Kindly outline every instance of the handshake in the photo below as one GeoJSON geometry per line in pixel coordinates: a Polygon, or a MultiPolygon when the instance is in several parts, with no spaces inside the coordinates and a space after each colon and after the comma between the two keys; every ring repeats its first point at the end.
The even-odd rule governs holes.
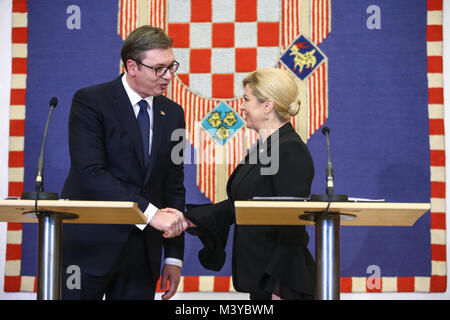
{"type": "Polygon", "coordinates": [[[182,212],[176,209],[170,208],[166,208],[162,209],[158,209],[154,216],[150,221],[149,224],[154,228],[163,232],[163,237],[168,238],[172,238],[177,236],[189,228],[193,228],[198,227],[190,221],[191,220],[186,219],[182,212]]]}

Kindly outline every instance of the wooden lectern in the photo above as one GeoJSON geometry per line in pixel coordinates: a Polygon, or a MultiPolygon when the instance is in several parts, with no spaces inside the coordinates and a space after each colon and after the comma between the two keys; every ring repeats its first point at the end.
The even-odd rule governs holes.
{"type": "Polygon", "coordinates": [[[59,300],[61,296],[61,241],[62,223],[99,224],[147,224],[146,218],[135,202],[93,201],[51,200],[38,200],[36,209],[34,200],[0,200],[0,222],[19,222],[38,223],[39,232],[38,247],[38,278],[37,299],[42,300],[59,300]]]}
{"type": "Polygon", "coordinates": [[[338,300],[340,296],[340,280],[339,257],[340,225],[353,226],[412,226],[425,213],[430,209],[430,203],[399,203],[377,202],[331,202],[327,211],[328,202],[298,201],[235,201],[236,213],[236,223],[240,225],[315,225],[316,285],[316,299],[323,300],[338,300]]]}

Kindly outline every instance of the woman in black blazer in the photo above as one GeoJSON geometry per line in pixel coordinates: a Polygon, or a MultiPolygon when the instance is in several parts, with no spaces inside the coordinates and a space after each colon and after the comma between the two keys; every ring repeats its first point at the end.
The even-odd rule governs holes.
{"type": "MultiPolygon", "coordinates": [[[[199,259],[206,268],[220,271],[225,261],[225,247],[228,236],[229,228],[235,221],[234,201],[251,199],[256,196],[265,197],[287,196],[294,197],[308,197],[314,173],[313,161],[307,148],[289,121],[291,116],[296,116],[300,107],[299,92],[295,77],[285,70],[274,68],[256,70],[243,80],[244,92],[244,102],[240,108],[243,112],[247,127],[258,132],[260,139],[234,171],[228,181],[227,186],[228,199],[218,203],[189,210],[185,215],[197,229],[194,231],[202,241],[205,247],[199,253],[199,259]]],[[[313,258],[307,248],[309,238],[304,226],[249,226],[235,225],[233,247],[232,275],[235,289],[242,292],[250,292],[250,299],[313,299],[314,294],[315,267],[313,258]]]]}

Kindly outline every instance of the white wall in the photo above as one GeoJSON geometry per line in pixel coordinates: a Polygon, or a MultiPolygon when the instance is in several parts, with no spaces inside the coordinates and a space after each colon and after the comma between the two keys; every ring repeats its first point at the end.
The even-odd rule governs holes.
{"type": "MultiPolygon", "coordinates": [[[[0,59],[3,70],[0,74],[0,192],[0,199],[7,197],[8,179],[8,173],[6,164],[8,160],[9,110],[10,86],[11,64],[11,49],[10,45],[11,31],[11,16],[12,0],[0,0],[0,59]]],[[[341,294],[341,299],[405,299],[409,300],[418,299],[446,299],[450,300],[450,294],[448,288],[446,293],[353,293],[341,294]]],[[[11,299],[36,299],[36,294],[32,293],[7,293],[3,292],[4,284],[5,254],[6,242],[6,223],[0,223],[0,300],[11,299]]],[[[450,47],[446,46],[450,41],[450,5],[448,1],[444,1],[444,85],[450,81],[450,47]]],[[[185,299],[200,300],[204,299],[213,300],[240,299],[248,299],[248,294],[230,293],[177,293],[173,299],[185,299]]],[[[450,105],[450,93],[449,89],[444,87],[445,132],[450,135],[450,114],[447,110],[450,105]]],[[[450,144],[449,139],[446,139],[446,176],[450,178],[450,144]]],[[[447,227],[447,262],[450,257],[450,218],[447,217],[446,221],[447,227]]],[[[448,212],[450,208],[449,194],[450,189],[447,185],[446,192],[446,206],[448,212]]],[[[447,263],[447,282],[449,273],[449,263],[447,263]]]]}

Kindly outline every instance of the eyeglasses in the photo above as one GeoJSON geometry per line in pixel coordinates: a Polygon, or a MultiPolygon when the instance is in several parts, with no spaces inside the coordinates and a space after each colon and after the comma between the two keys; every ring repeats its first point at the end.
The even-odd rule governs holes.
{"type": "Polygon", "coordinates": [[[165,75],[168,70],[171,74],[173,74],[178,70],[179,64],[177,61],[175,61],[170,65],[167,67],[155,67],[149,66],[141,62],[137,61],[135,61],[136,63],[144,66],[155,71],[155,75],[158,77],[161,77],[165,75]]]}

